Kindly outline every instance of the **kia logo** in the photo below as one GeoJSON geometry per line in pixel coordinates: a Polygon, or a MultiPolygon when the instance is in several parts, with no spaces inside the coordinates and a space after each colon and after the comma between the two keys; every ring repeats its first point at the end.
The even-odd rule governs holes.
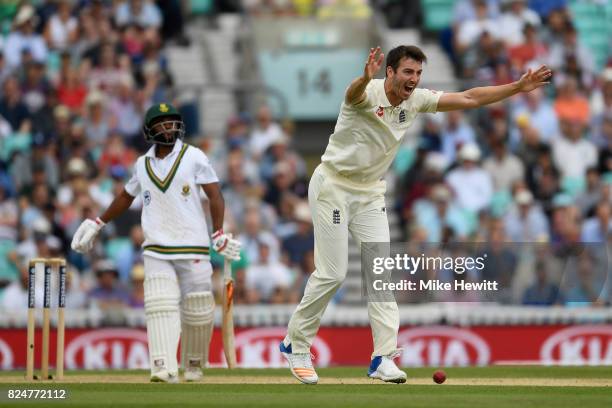
{"type": "MultiPolygon", "coordinates": [[[[286,328],[281,327],[277,328],[259,328],[243,331],[237,334],[235,342],[239,363],[241,367],[285,367],[287,364],[279,349],[280,342],[284,339],[286,332],[286,328]]],[[[312,343],[311,350],[315,357],[315,364],[320,367],[328,366],[331,359],[331,352],[329,346],[317,336],[312,343]]],[[[225,361],[223,351],[221,351],[221,360],[225,361]]]]}
{"type": "Polygon", "coordinates": [[[80,368],[89,369],[106,369],[110,368],[117,369],[121,368],[140,369],[149,368],[149,363],[147,343],[147,335],[145,331],[133,329],[102,329],[88,332],[77,337],[68,343],[65,351],[66,367],[70,369],[80,368]]]}
{"type": "Polygon", "coordinates": [[[13,369],[13,355],[12,350],[8,344],[4,340],[0,339],[0,369],[5,370],[9,370],[13,369]]]}
{"type": "Polygon", "coordinates": [[[399,333],[398,344],[403,350],[401,358],[401,365],[414,367],[427,366],[454,366],[485,365],[490,362],[490,349],[487,343],[479,336],[473,332],[466,329],[442,326],[408,329],[399,333]]]}
{"type": "Polygon", "coordinates": [[[612,365],[612,326],[608,325],[589,325],[585,326],[576,326],[560,330],[548,338],[543,344],[540,351],[540,358],[543,364],[554,365],[552,364],[569,365],[612,365]]]}

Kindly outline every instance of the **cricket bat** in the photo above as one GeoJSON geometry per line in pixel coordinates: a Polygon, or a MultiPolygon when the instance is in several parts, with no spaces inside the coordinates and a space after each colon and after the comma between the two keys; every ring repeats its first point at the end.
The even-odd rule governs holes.
{"type": "Polygon", "coordinates": [[[228,367],[231,369],[236,367],[236,352],[234,344],[235,340],[234,332],[233,311],[233,298],[234,282],[231,269],[231,261],[226,259],[224,261],[223,287],[222,308],[222,336],[224,352],[228,367]]]}

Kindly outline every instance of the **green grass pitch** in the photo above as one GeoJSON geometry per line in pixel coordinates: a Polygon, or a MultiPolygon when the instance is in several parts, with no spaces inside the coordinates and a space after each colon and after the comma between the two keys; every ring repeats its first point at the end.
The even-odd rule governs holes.
{"type": "Polygon", "coordinates": [[[383,383],[367,379],[364,368],[330,368],[317,370],[322,382],[314,387],[297,383],[290,375],[288,369],[205,369],[205,378],[201,383],[161,384],[148,383],[148,371],[124,371],[67,372],[65,382],[25,382],[22,372],[0,372],[0,407],[18,406],[25,407],[61,406],[82,407],[181,407],[188,406],[211,407],[280,407],[284,408],[355,407],[381,408],[388,407],[503,407],[535,408],[560,407],[584,408],[612,406],[612,367],[561,367],[495,366],[475,368],[450,368],[445,370],[448,378],[447,382],[441,385],[434,384],[430,377],[435,370],[430,368],[407,369],[408,383],[399,385],[383,383]],[[61,401],[37,400],[10,401],[7,397],[9,389],[67,389],[67,398],[61,401]]]}

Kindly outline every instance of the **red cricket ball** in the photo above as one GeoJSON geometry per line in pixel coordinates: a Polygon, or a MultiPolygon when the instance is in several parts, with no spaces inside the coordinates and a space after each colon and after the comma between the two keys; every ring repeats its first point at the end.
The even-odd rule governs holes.
{"type": "Polygon", "coordinates": [[[438,384],[440,384],[444,383],[446,379],[446,375],[444,371],[439,370],[435,372],[434,371],[433,378],[434,382],[438,384]]]}

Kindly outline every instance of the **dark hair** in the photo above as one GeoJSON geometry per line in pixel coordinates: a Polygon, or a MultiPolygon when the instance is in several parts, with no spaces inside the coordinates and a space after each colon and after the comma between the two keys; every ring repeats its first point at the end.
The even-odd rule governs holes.
{"type": "Polygon", "coordinates": [[[421,49],[416,46],[412,45],[408,46],[403,45],[392,49],[387,55],[386,62],[386,67],[392,67],[393,71],[396,71],[402,58],[409,58],[422,63],[427,62],[427,58],[421,49]]]}

